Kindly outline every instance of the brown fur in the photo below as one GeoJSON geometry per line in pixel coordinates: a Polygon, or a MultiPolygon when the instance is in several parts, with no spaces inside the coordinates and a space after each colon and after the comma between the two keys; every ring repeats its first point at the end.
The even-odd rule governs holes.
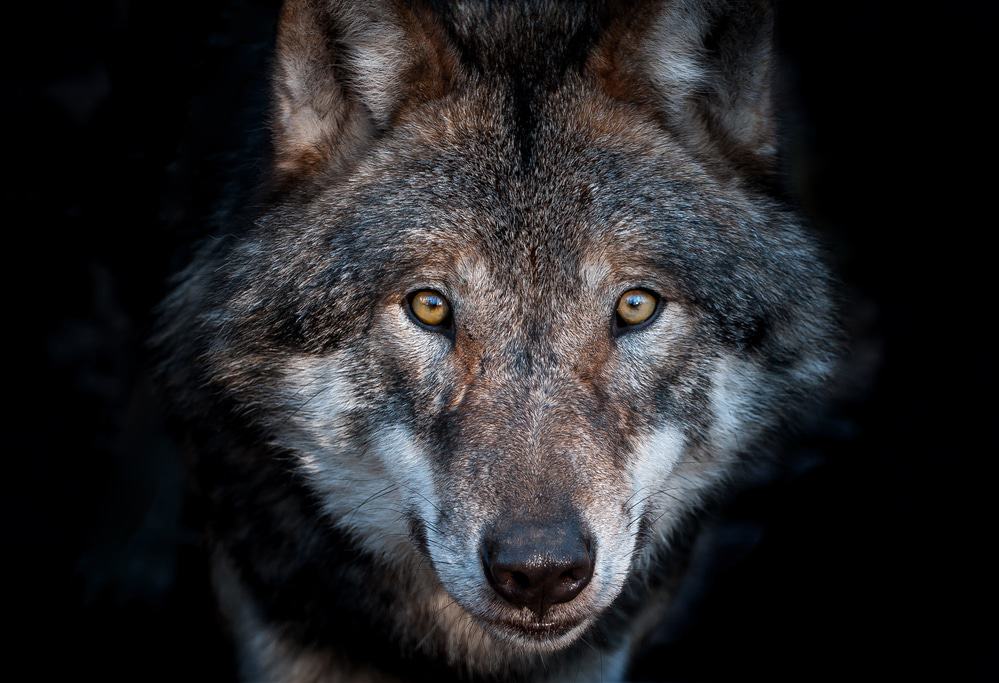
{"type": "Polygon", "coordinates": [[[284,9],[275,70],[273,192],[255,220],[204,250],[167,306],[161,344],[170,351],[164,375],[202,450],[198,473],[212,494],[212,530],[219,559],[235,568],[241,591],[286,658],[307,663],[352,661],[388,677],[536,679],[565,675],[606,655],[620,668],[667,598],[698,510],[807,411],[834,369],[836,348],[831,286],[817,245],[786,207],[762,190],[773,161],[768,87],[770,14],[748,0],[647,3],[349,3],[296,0],[284,9]],[[554,523],[577,517],[594,550],[593,577],[577,596],[538,611],[517,607],[491,587],[483,568],[484,537],[499,520],[554,523]],[[406,309],[410,293],[433,288],[450,301],[454,327],[436,330],[417,325],[406,309]],[[621,330],[613,313],[620,295],[641,287],[660,298],[658,314],[642,329],[621,330]]]}

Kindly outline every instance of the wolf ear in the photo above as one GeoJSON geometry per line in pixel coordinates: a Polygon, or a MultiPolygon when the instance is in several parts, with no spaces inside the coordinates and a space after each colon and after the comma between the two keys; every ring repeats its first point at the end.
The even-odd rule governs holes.
{"type": "Polygon", "coordinates": [[[286,0],[280,16],[273,82],[273,117],[274,171],[278,181],[309,176],[341,167],[357,155],[377,132],[389,127],[408,103],[440,97],[448,90],[457,63],[439,28],[426,13],[391,0],[352,2],[345,0],[286,0]]]}
{"type": "Polygon", "coordinates": [[[610,94],[653,106],[666,126],[697,152],[716,160],[719,155],[727,162],[753,174],[772,171],[776,154],[776,128],[772,104],[774,67],[774,10],[770,0],[670,0],[642,5],[628,17],[620,30],[611,33],[612,39],[597,54],[597,72],[609,86],[610,94]]]}

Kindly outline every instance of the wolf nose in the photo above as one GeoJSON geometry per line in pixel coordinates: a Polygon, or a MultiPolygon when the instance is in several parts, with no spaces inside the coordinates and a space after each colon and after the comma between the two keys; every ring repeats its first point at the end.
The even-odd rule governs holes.
{"type": "Polygon", "coordinates": [[[487,579],[495,591],[513,606],[531,608],[542,619],[547,609],[552,605],[571,601],[586,587],[593,575],[593,554],[590,541],[586,538],[577,521],[554,523],[502,523],[495,526],[485,536],[482,547],[482,560],[487,579]]]}

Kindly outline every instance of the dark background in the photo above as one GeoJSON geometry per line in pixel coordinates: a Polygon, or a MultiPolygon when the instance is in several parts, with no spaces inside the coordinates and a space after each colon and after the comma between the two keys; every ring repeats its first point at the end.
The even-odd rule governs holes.
{"type": "MultiPolygon", "coordinates": [[[[674,612],[633,674],[642,680],[891,679],[995,680],[999,674],[994,591],[995,357],[994,255],[996,15],[991,3],[836,2],[781,2],[780,27],[786,172],[791,195],[832,248],[850,298],[846,305],[858,367],[872,367],[854,397],[838,406],[834,417],[793,443],[783,470],[735,499],[707,529],[674,612]]],[[[32,666],[32,678],[90,674],[102,679],[163,680],[231,677],[228,649],[212,609],[197,527],[183,501],[183,470],[151,385],[146,340],[169,274],[185,262],[192,241],[204,233],[247,142],[266,134],[261,114],[276,2],[94,2],[17,4],[5,23],[5,256],[7,281],[8,403],[13,406],[3,485],[8,646],[32,666]]]]}

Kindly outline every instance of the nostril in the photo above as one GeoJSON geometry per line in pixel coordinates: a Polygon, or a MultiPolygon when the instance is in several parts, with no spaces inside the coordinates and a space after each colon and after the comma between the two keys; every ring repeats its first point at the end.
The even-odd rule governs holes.
{"type": "Polygon", "coordinates": [[[532,583],[529,577],[523,572],[514,571],[512,574],[512,578],[519,589],[524,590],[530,589],[532,583]]]}
{"type": "Polygon", "coordinates": [[[571,569],[562,573],[561,577],[560,577],[563,582],[566,583],[577,581],[581,578],[577,569],[571,569]]]}

